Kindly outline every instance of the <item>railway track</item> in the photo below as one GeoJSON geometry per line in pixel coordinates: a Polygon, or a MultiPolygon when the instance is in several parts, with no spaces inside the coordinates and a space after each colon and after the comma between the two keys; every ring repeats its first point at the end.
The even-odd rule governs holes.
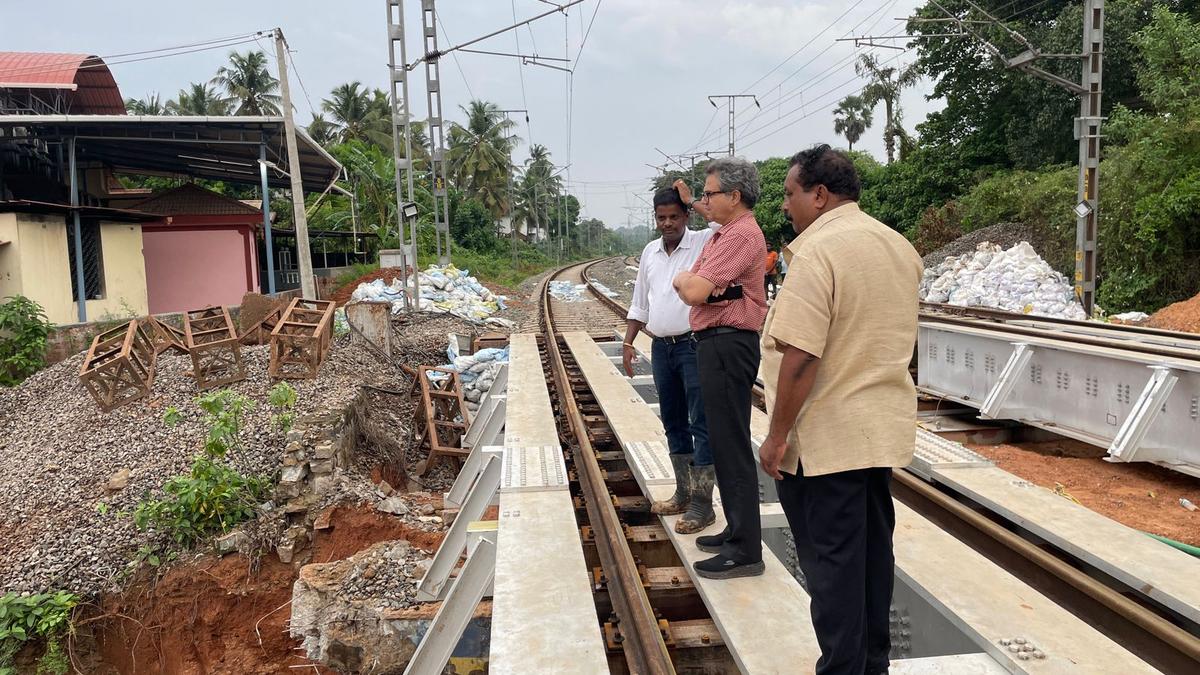
{"type": "MultiPolygon", "coordinates": [[[[567,432],[565,442],[572,450],[573,469],[578,478],[585,544],[594,547],[596,558],[597,607],[603,621],[610,652],[622,654],[628,672],[672,672],[689,645],[707,652],[690,654],[689,662],[715,663],[721,660],[718,634],[698,598],[690,597],[685,588],[687,576],[682,568],[671,578],[680,583],[668,600],[652,581],[680,565],[669,545],[654,547],[649,536],[658,521],[647,513],[648,504],[630,475],[622,455],[559,333],[569,329],[607,333],[622,325],[626,307],[592,289],[588,271],[598,260],[566,267],[552,277],[587,284],[593,295],[588,302],[565,303],[555,299],[543,288],[543,325],[547,362],[567,432]],[[684,635],[683,626],[709,636],[709,641],[692,644],[672,634],[684,635]]],[[[896,498],[1164,672],[1193,672],[1200,661],[1200,627],[1150,599],[1145,589],[1131,587],[1041,540],[983,507],[907,471],[897,471],[896,498]]],[[[981,323],[1010,327],[1016,335],[1035,333],[1101,346],[1177,355],[1200,347],[1200,339],[1149,329],[1121,327],[1110,332],[1079,322],[1042,319],[985,310],[922,306],[922,318],[940,321],[981,323]]]]}
{"type": "Polygon", "coordinates": [[[593,331],[610,337],[625,315],[615,313],[620,306],[595,292],[588,301],[564,302],[551,296],[549,281],[566,280],[574,284],[585,283],[586,270],[598,260],[565,267],[548,278],[542,289],[542,350],[563,443],[569,449],[568,464],[586,558],[591,569],[597,608],[613,673],[735,672],[736,668],[712,620],[656,516],[649,513],[650,502],[641,492],[622,451],[561,333],[569,331],[593,331]]]}

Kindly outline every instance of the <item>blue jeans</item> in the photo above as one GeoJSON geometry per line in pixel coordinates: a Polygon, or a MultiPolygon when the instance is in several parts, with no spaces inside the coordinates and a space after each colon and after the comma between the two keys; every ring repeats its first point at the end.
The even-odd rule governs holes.
{"type": "Polygon", "coordinates": [[[692,463],[697,466],[705,466],[713,464],[700,388],[695,341],[687,340],[671,344],[659,339],[654,339],[651,353],[653,376],[659,399],[661,417],[671,454],[693,454],[692,463]]]}

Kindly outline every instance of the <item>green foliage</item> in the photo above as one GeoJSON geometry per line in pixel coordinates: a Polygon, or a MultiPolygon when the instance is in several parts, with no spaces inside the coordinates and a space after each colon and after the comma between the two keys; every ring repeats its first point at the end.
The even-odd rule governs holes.
{"type": "Polygon", "coordinates": [[[71,611],[78,603],[78,597],[64,590],[53,593],[44,593],[29,595],[20,595],[10,592],[0,597],[0,675],[14,673],[12,659],[26,642],[41,639],[46,641],[46,647],[38,665],[37,673],[52,673],[56,675],[63,675],[67,670],[60,639],[70,628],[71,611]]]}
{"type": "Polygon", "coordinates": [[[762,229],[769,247],[774,247],[791,241],[795,236],[791,225],[784,217],[782,210],[784,191],[784,181],[789,169],[789,159],[781,158],[772,158],[756,163],[760,178],[760,197],[754,208],[755,218],[762,229]]]}
{"type": "Polygon", "coordinates": [[[169,406],[164,413],[162,419],[164,424],[169,427],[175,426],[183,420],[183,414],[174,406],[169,406]]]}
{"type": "Polygon", "coordinates": [[[380,269],[378,263],[356,263],[347,271],[336,276],[334,280],[334,286],[335,290],[340,289],[360,278],[365,275],[380,269]]]}
{"type": "Polygon", "coordinates": [[[274,423],[285,433],[291,430],[294,420],[294,409],[297,399],[297,392],[287,381],[281,381],[269,390],[269,401],[271,406],[278,411],[273,417],[274,423]]]}
{"type": "Polygon", "coordinates": [[[48,336],[53,327],[39,304],[23,296],[10,296],[0,307],[0,385],[7,386],[16,385],[45,365],[44,359],[48,336]]]}
{"type": "MultiPolygon", "coordinates": [[[[229,389],[201,394],[195,401],[205,413],[209,428],[203,454],[195,457],[189,475],[172,477],[163,487],[165,499],[152,499],[147,491],[133,513],[134,525],[143,530],[154,528],[168,533],[177,544],[187,548],[210,534],[228,532],[234,525],[254,517],[255,507],[271,490],[270,481],[263,477],[245,477],[221,460],[232,450],[241,450],[240,430],[242,414],[253,406],[253,401],[229,389]]],[[[272,404],[294,402],[294,389],[290,396],[277,386],[271,393],[272,404]]],[[[158,553],[151,549],[142,553],[142,559],[154,566],[158,564],[158,553]]]]}
{"type": "Polygon", "coordinates": [[[231,390],[226,389],[200,394],[195,402],[206,414],[206,420],[210,425],[204,448],[206,454],[213,458],[222,458],[231,450],[240,450],[242,446],[240,436],[242,414],[253,407],[254,403],[248,398],[231,390]]]}
{"type": "Polygon", "coordinates": [[[205,455],[195,457],[189,475],[172,477],[163,487],[166,499],[150,499],[148,492],[133,512],[134,525],[143,530],[154,528],[167,532],[177,544],[186,548],[211,534],[228,532],[234,525],[254,517],[256,504],[267,496],[272,486],[266,478],[243,476],[230,466],[205,455]]]}

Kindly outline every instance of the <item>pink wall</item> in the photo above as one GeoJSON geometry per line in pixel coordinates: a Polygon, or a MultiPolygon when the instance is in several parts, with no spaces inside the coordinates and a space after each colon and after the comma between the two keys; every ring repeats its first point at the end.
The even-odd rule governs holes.
{"type": "Polygon", "coordinates": [[[159,313],[184,311],[212,305],[239,305],[246,291],[257,290],[258,278],[255,245],[248,231],[234,226],[226,228],[191,228],[184,226],[179,229],[149,226],[143,228],[143,253],[145,262],[150,313],[159,313]],[[251,282],[247,284],[248,266],[251,282]]]}

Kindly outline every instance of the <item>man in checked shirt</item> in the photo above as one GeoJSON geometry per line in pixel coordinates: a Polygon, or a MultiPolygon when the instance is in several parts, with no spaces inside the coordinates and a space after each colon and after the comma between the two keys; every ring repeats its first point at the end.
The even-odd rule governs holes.
{"type": "Polygon", "coordinates": [[[768,311],[763,276],[767,244],[752,211],[761,191],[757,169],[748,161],[732,157],[715,160],[707,166],[703,197],[695,201],[708,218],[722,226],[704,246],[693,269],[678,273],[673,283],[680,298],[691,307],[689,321],[697,342],[700,386],[726,526],[720,534],[697,537],[697,547],[716,556],[695,563],[694,568],[701,577],[721,579],[763,574],[757,471],[750,435],[751,394],[760,362],[759,332],[768,311]]]}

